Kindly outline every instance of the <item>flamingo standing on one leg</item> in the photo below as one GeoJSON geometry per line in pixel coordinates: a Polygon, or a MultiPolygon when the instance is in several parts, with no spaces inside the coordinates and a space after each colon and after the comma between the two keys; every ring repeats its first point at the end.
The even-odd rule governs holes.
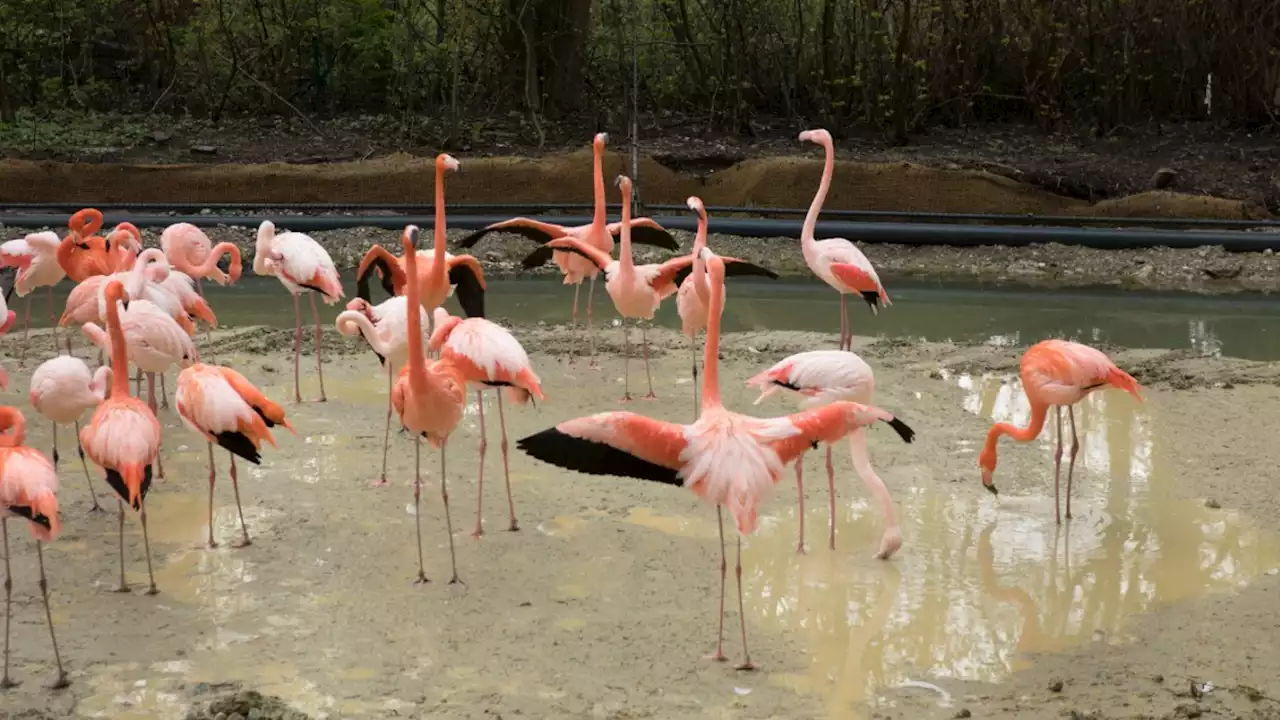
{"type": "MultiPolygon", "coordinates": [[[[389,430],[392,411],[391,392],[393,381],[407,361],[409,338],[407,320],[408,298],[404,296],[394,296],[375,306],[358,297],[347,304],[347,310],[339,314],[335,321],[338,331],[346,337],[361,333],[386,370],[388,379],[388,396],[381,473],[374,486],[386,485],[386,471],[389,442],[389,430]]],[[[420,326],[426,326],[428,316],[425,310],[419,306],[420,326]]],[[[420,345],[425,343],[426,337],[419,337],[418,341],[420,345]]],[[[437,307],[434,312],[448,314],[441,308],[437,307]]]]}
{"type": "MultiPolygon", "coordinates": [[[[543,245],[552,240],[566,237],[575,239],[610,256],[614,249],[614,236],[619,234],[624,224],[632,230],[632,241],[674,251],[680,247],[672,235],[651,218],[637,218],[612,224],[607,222],[604,178],[603,173],[603,152],[609,136],[605,133],[597,133],[593,139],[593,218],[591,223],[578,226],[564,226],[523,217],[519,217],[492,224],[459,240],[455,245],[460,248],[470,248],[487,234],[497,231],[515,233],[543,245]]],[[[584,277],[591,280],[586,308],[586,333],[590,347],[589,366],[595,366],[595,349],[592,323],[594,288],[600,269],[594,262],[567,252],[556,251],[552,254],[564,277],[564,284],[575,285],[572,318],[572,326],[576,332],[580,286],[584,277]]]]}
{"type": "Polygon", "coordinates": [[[834,169],[834,147],[830,134],[825,128],[800,132],[799,141],[820,144],[825,150],[824,169],[818,190],[805,217],[801,235],[803,256],[810,269],[821,279],[841,294],[841,327],[840,350],[851,350],[852,336],[847,303],[847,293],[858,293],[876,314],[878,305],[890,306],[891,302],[874,268],[863,252],[847,239],[833,238],[817,241],[814,237],[817,220],[829,189],[834,169]]]}
{"type": "Polygon", "coordinates": [[[46,613],[57,671],[49,686],[54,689],[66,687],[69,683],[61,662],[49,604],[48,586],[43,559],[43,543],[53,540],[61,529],[56,495],[59,485],[56,471],[47,457],[33,448],[25,446],[25,423],[22,413],[14,407],[0,407],[0,528],[5,559],[5,630],[3,674],[0,678],[0,691],[17,686],[9,675],[10,645],[10,620],[12,616],[11,592],[12,588],[7,522],[10,515],[26,519],[36,545],[40,576],[39,584],[46,613]]]}
{"type": "MultiPolygon", "coordinates": [[[[419,567],[416,583],[427,583],[422,552],[420,510],[421,477],[420,454],[422,437],[441,451],[441,495],[445,510],[453,574],[449,584],[461,582],[457,572],[456,559],[448,500],[446,465],[446,444],[450,434],[461,420],[465,405],[465,380],[460,369],[451,361],[441,360],[427,364],[422,344],[414,340],[422,335],[421,315],[415,312],[407,312],[408,361],[397,377],[392,390],[392,401],[403,427],[413,435],[415,447],[415,470],[414,495],[419,567]]],[[[415,226],[407,226],[402,237],[408,276],[407,298],[409,308],[423,307],[415,248],[419,229],[415,226]]]]}
{"type": "Polygon", "coordinates": [[[445,317],[437,327],[430,340],[429,348],[440,352],[441,360],[455,365],[468,383],[480,386],[476,392],[481,433],[476,526],[471,536],[478,538],[483,534],[482,520],[484,461],[487,444],[483,407],[483,388],[496,390],[502,440],[500,445],[509,507],[509,531],[519,531],[512,498],[508,454],[508,442],[503,405],[503,389],[514,405],[525,405],[533,397],[539,400],[545,399],[539,380],[524,349],[508,330],[483,318],[469,318],[445,317]]]}
{"type": "MultiPolygon", "coordinates": [[[[835,441],[854,430],[881,420],[891,426],[909,443],[915,432],[891,414],[876,407],[845,401],[791,415],[764,420],[729,411],[721,403],[718,379],[718,358],[724,295],[725,264],[706,249],[710,296],[709,322],[704,354],[702,412],[697,421],[687,425],[664,422],[627,412],[611,412],[570,420],[518,441],[517,446],[531,456],[560,467],[590,474],[620,475],[686,487],[706,501],[717,505],[722,549],[720,624],[722,640],[724,583],[727,563],[724,554],[721,506],[728,507],[739,531],[736,573],[744,659],[738,669],[753,669],[747,646],[741,579],[741,536],[756,530],[758,507],[786,467],[810,444],[835,441]]],[[[712,658],[724,660],[721,642],[712,658]]]]}
{"type": "Polygon", "coordinates": [[[19,297],[26,297],[23,343],[19,361],[19,368],[24,365],[29,340],[28,336],[31,324],[31,293],[41,287],[47,288],[49,311],[54,323],[53,327],[55,352],[58,345],[57,320],[53,296],[53,287],[65,277],[65,272],[57,261],[57,251],[61,241],[54,231],[27,234],[24,238],[8,241],[0,245],[0,267],[16,267],[18,272],[9,293],[16,291],[19,297]]]}
{"type": "Polygon", "coordinates": [[[157,593],[150,555],[145,498],[151,485],[152,475],[151,467],[158,457],[161,438],[161,427],[154,412],[144,403],[128,394],[128,352],[121,324],[119,304],[128,304],[128,297],[121,282],[112,280],[105,289],[108,300],[106,321],[110,342],[112,381],[110,395],[96,408],[89,425],[80,431],[80,442],[90,459],[105,470],[107,482],[118,495],[118,524],[120,548],[120,584],[117,591],[126,593],[129,589],[124,576],[124,530],[125,502],[140,512],[150,583],[148,594],[157,593]]]}
{"type": "Polygon", "coordinates": [[[1056,406],[1057,443],[1055,451],[1055,514],[1057,522],[1061,525],[1060,492],[1060,469],[1062,453],[1062,407],[1067,406],[1072,435],[1067,484],[1066,517],[1071,520],[1071,491],[1075,460],[1079,449],[1073,406],[1091,392],[1108,386],[1127,391],[1141,402],[1140,386],[1132,376],[1119,368],[1102,352],[1089,346],[1065,340],[1051,339],[1036,343],[1024,353],[1020,362],[1020,378],[1031,408],[1030,423],[1022,429],[1007,423],[997,423],[990,428],[979,459],[984,487],[993,494],[999,494],[992,478],[997,462],[997,441],[1003,433],[1020,442],[1028,442],[1036,438],[1043,429],[1049,407],[1056,406]]]}
{"type": "Polygon", "coordinates": [[[309,297],[315,325],[314,337],[317,369],[320,387],[320,403],[327,400],[324,389],[320,323],[314,293],[319,293],[327,304],[335,304],[345,295],[338,273],[328,252],[310,236],[295,232],[287,232],[277,235],[274,224],[270,220],[262,222],[257,231],[256,250],[253,267],[255,274],[276,277],[292,295],[295,312],[295,339],[294,350],[295,382],[295,402],[302,403],[299,386],[300,366],[300,351],[302,332],[299,295],[306,290],[314,291],[309,297]]]}
{"type": "MultiPolygon", "coordinates": [[[[745,385],[762,390],[755,405],[782,388],[802,395],[801,408],[812,408],[840,400],[847,400],[863,404],[872,404],[874,392],[874,376],[871,367],[856,354],[850,351],[817,350],[791,355],[748,380],[745,385]]],[[[867,452],[865,431],[858,429],[848,435],[852,461],[855,470],[879,505],[885,522],[884,534],[875,557],[888,560],[902,545],[902,535],[890,494],[884,482],[871,467],[867,452]]],[[[830,510],[829,548],[835,550],[836,503],[832,446],[828,444],[826,454],[830,510]]],[[[799,538],[796,552],[804,554],[804,524],[803,453],[796,460],[796,478],[799,503],[799,538]]]]}
{"type": "MultiPolygon", "coordinates": [[[[619,260],[612,260],[609,255],[574,238],[565,237],[549,241],[534,251],[521,262],[525,268],[536,267],[546,262],[555,250],[565,250],[591,260],[606,276],[606,290],[624,321],[622,327],[624,338],[624,402],[632,400],[629,391],[629,333],[625,323],[626,318],[648,321],[652,319],[662,300],[677,292],[679,281],[687,276],[694,262],[691,256],[681,256],[659,264],[636,265],[633,260],[630,232],[631,179],[621,174],[617,181],[622,193],[622,236],[619,260]]],[[[755,274],[776,277],[772,271],[734,258],[721,258],[729,275],[755,274]]],[[[649,388],[646,398],[655,398],[648,358],[647,325],[641,324],[646,372],[649,388]]]]}
{"type": "Polygon", "coordinates": [[[236,460],[238,456],[256,465],[260,464],[262,442],[278,447],[269,428],[280,425],[296,434],[280,406],[268,399],[240,373],[227,367],[197,363],[179,372],[175,400],[179,414],[186,426],[205,437],[208,442],[209,466],[208,547],[217,548],[213,527],[213,495],[216,476],[213,446],[215,442],[230,453],[230,474],[242,532],[242,541],[234,547],[245,547],[251,544],[240,501],[236,460]]]}
{"type": "Polygon", "coordinates": [[[79,441],[80,419],[85,411],[98,406],[103,401],[110,382],[111,368],[102,365],[94,374],[83,360],[69,355],[60,355],[43,362],[33,373],[30,381],[29,400],[32,407],[43,417],[52,423],[53,446],[52,455],[55,470],[60,460],[57,445],[57,430],[59,424],[74,423],[77,448],[93,503],[91,511],[101,511],[89,472],[84,450],[79,441]]]}

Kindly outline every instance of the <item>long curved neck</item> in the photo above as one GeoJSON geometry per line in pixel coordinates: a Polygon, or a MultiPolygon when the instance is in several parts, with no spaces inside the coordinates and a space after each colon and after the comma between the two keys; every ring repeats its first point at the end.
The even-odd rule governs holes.
{"type": "Polygon", "coordinates": [[[814,236],[818,217],[828,193],[834,168],[834,148],[829,144],[824,144],[825,155],[824,168],[819,187],[806,215],[802,228],[802,246],[806,252],[810,251],[815,242],[814,236]]]}
{"type": "Polygon", "coordinates": [[[101,366],[94,372],[92,394],[100,401],[106,400],[107,390],[113,371],[107,366],[101,366]]]}
{"type": "Polygon", "coordinates": [[[241,264],[240,250],[234,243],[223,242],[214,246],[211,251],[200,265],[194,266],[189,269],[180,267],[177,268],[194,276],[205,276],[217,268],[217,263],[223,255],[229,255],[233,268],[241,264]]]}
{"type": "Polygon", "coordinates": [[[706,265],[701,252],[706,245],[707,237],[707,219],[705,211],[699,211],[699,221],[693,249],[694,255],[691,276],[688,281],[694,282],[694,290],[703,303],[707,303],[709,299],[709,289],[707,284],[706,265]]]}
{"type": "Polygon", "coordinates": [[[1009,423],[998,423],[989,430],[983,452],[995,458],[997,442],[1001,435],[1007,435],[1019,442],[1027,442],[1037,437],[1043,429],[1047,416],[1048,405],[1031,400],[1031,416],[1027,426],[1020,428],[1009,423]]]}
{"type": "MultiPolygon", "coordinates": [[[[417,262],[416,251],[410,243],[405,243],[405,263],[407,273],[410,279],[406,288],[406,310],[408,334],[408,365],[410,374],[409,378],[411,386],[422,387],[426,382],[426,362],[422,339],[422,334],[420,284],[416,281],[417,273],[417,262]]],[[[437,204],[442,196],[438,175],[437,188],[437,204]]],[[[439,203],[437,205],[437,213],[441,213],[439,203]]],[[[436,250],[441,255],[443,250],[436,250]]]]}
{"type": "Polygon", "coordinates": [[[708,305],[708,319],[704,353],[704,365],[702,409],[721,405],[718,378],[718,361],[720,342],[721,322],[724,300],[724,275],[723,264],[715,258],[709,265],[707,270],[710,294],[708,305]]]}
{"type": "Polygon", "coordinates": [[[111,370],[112,374],[111,397],[116,398],[124,398],[129,396],[128,377],[128,363],[126,343],[120,320],[118,302],[109,296],[106,311],[107,329],[111,344],[111,370]]]}
{"type": "Polygon", "coordinates": [[[275,235],[275,227],[265,222],[257,231],[253,269],[255,274],[262,275],[270,274],[267,265],[268,256],[271,251],[275,235]]]}
{"type": "MultiPolygon", "coordinates": [[[[445,170],[442,165],[437,164],[436,172],[435,193],[434,253],[431,271],[438,281],[442,281],[445,275],[446,219],[444,200],[444,180],[445,170]]],[[[410,284],[416,280],[416,273],[413,269],[408,272],[410,284]]],[[[406,250],[407,254],[415,251],[406,250]]],[[[415,316],[411,311],[410,316],[415,316]]]]}
{"type": "Polygon", "coordinates": [[[624,275],[629,274],[634,269],[634,263],[632,255],[631,236],[631,201],[629,187],[623,190],[622,197],[621,226],[621,235],[619,261],[620,269],[624,275]]]}
{"type": "Polygon", "coordinates": [[[357,327],[365,339],[377,353],[385,357],[389,354],[390,343],[382,337],[372,322],[364,313],[357,311],[345,311],[339,315],[338,321],[344,324],[349,323],[357,327]]]}
{"type": "Polygon", "coordinates": [[[0,434],[0,447],[14,447],[21,446],[25,440],[25,419],[21,412],[12,407],[2,407],[0,411],[0,434]]]}
{"type": "Polygon", "coordinates": [[[603,228],[607,224],[605,190],[605,186],[603,174],[603,148],[593,146],[593,226],[603,228]]]}

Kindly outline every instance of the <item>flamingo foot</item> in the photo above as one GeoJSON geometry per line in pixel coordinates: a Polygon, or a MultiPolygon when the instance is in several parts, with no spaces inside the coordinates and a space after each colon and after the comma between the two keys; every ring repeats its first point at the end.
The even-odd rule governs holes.
{"type": "Polygon", "coordinates": [[[378,480],[374,481],[369,485],[372,487],[382,487],[388,485],[388,481],[386,480],[385,476],[381,476],[378,480]]]}
{"type": "Polygon", "coordinates": [[[12,680],[10,677],[6,676],[0,679],[0,690],[8,690],[19,686],[20,682],[12,680]]]}
{"type": "Polygon", "coordinates": [[[456,572],[453,575],[453,576],[449,582],[450,585],[462,585],[464,588],[467,584],[460,578],[456,572]]]}
{"type": "Polygon", "coordinates": [[[96,502],[89,510],[90,513],[98,513],[105,512],[104,508],[100,507],[102,506],[96,502]]]}
{"type": "Polygon", "coordinates": [[[232,547],[236,549],[239,549],[251,546],[253,542],[249,539],[245,538],[233,544],[232,547]]]}
{"type": "Polygon", "coordinates": [[[156,585],[152,584],[146,592],[145,594],[153,596],[158,594],[158,589],[156,585]]]}
{"type": "Polygon", "coordinates": [[[758,666],[752,663],[748,658],[741,663],[735,666],[735,670],[749,672],[757,670],[758,666]]]}
{"type": "Polygon", "coordinates": [[[516,520],[513,517],[508,528],[508,532],[519,532],[520,528],[516,520]]]}
{"type": "Polygon", "coordinates": [[[207,542],[208,549],[216,549],[220,547],[219,543],[212,539],[207,542]]]}
{"type": "Polygon", "coordinates": [[[900,531],[896,530],[888,531],[884,534],[878,552],[874,555],[874,559],[887,560],[902,546],[902,536],[900,531]]]}
{"type": "Polygon", "coordinates": [[[657,396],[651,390],[647,395],[643,396],[643,399],[649,400],[653,400],[657,399],[657,396]]]}
{"type": "Polygon", "coordinates": [[[481,538],[484,534],[483,528],[478,528],[469,534],[473,539],[477,539],[481,538]]]}
{"type": "Polygon", "coordinates": [[[59,670],[55,676],[46,686],[49,689],[62,689],[68,687],[70,684],[65,671],[59,670]]]}
{"type": "Polygon", "coordinates": [[[797,544],[796,555],[806,555],[807,553],[804,545],[802,541],[797,544]]]}
{"type": "Polygon", "coordinates": [[[424,573],[420,571],[417,577],[414,581],[414,585],[430,583],[430,581],[425,575],[424,573]]]}
{"type": "Polygon", "coordinates": [[[618,402],[624,403],[633,401],[635,399],[627,392],[618,402]]]}
{"type": "Polygon", "coordinates": [[[718,648],[716,651],[710,654],[703,656],[704,660],[719,662],[724,662],[728,660],[727,656],[723,653],[722,649],[718,648]]]}
{"type": "Polygon", "coordinates": [[[126,584],[122,584],[116,588],[113,592],[120,593],[131,593],[131,587],[126,584]]]}

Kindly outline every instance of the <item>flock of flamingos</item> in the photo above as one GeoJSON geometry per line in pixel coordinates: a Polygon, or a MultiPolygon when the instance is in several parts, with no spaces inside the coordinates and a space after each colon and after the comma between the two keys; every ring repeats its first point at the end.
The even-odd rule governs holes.
{"type": "MultiPolygon", "coordinates": [[[[594,137],[594,219],[588,226],[564,227],[518,218],[490,226],[456,243],[468,248],[493,231],[523,234],[539,245],[523,262],[527,268],[554,259],[574,291],[573,322],[576,328],[580,284],[588,278],[587,340],[594,365],[591,306],[596,278],[603,272],[606,291],[623,319],[651,320],[663,299],[675,294],[683,329],[693,344],[697,380],[697,334],[705,329],[700,400],[690,425],[661,421],[631,412],[612,411],[568,420],[517,441],[518,448],[539,461],[584,473],[633,477],[686,488],[717,508],[721,543],[720,639],[712,658],[722,661],[726,561],[722,510],[727,508],[738,530],[736,573],[741,611],[741,537],[756,530],[759,504],[793,462],[802,504],[802,454],[825,444],[832,519],[829,544],[834,549],[835,500],[831,445],[848,437],[853,466],[881,507],[885,528],[875,556],[888,560],[903,542],[889,492],[868,462],[865,428],[882,421],[909,443],[916,433],[896,415],[872,405],[874,382],[872,368],[852,351],[847,298],[852,293],[876,310],[890,301],[870,261],[846,239],[815,240],[815,226],[835,169],[830,133],[818,128],[798,136],[825,149],[824,172],[801,231],[802,253],[812,272],[841,294],[840,349],[806,351],[785,358],[746,381],[765,397],[785,388],[801,397],[800,413],[762,419],[729,410],[721,403],[718,358],[726,276],[774,274],[766,269],[715,253],[707,246],[707,215],[698,197],[687,201],[700,220],[692,251],[658,264],[634,264],[633,241],[678,250],[678,243],[652,219],[630,217],[631,180],[621,175],[622,222],[606,223],[602,157],[606,135],[594,137]],[[620,256],[613,260],[614,236],[620,236],[620,256]]],[[[28,326],[32,291],[46,286],[57,329],[75,324],[110,360],[95,371],[72,353],[72,333],[64,331],[67,351],[43,362],[30,377],[30,407],[54,426],[53,460],[24,443],[25,416],[17,407],[0,407],[0,490],[5,560],[5,649],[0,689],[14,686],[9,674],[10,556],[7,517],[24,518],[34,538],[57,673],[51,686],[67,686],[49,609],[42,545],[59,534],[57,425],[73,423],[94,509],[100,509],[85,457],[101,468],[118,505],[120,586],[126,592],[123,531],[127,505],[139,514],[152,593],[156,592],[147,533],[146,496],[153,478],[163,476],[154,376],[168,405],[163,373],[178,365],[175,406],[183,424],[209,442],[209,547],[213,546],[214,444],[226,451],[243,534],[237,546],[250,545],[238,491],[236,458],[257,464],[264,443],[274,446],[273,427],[294,431],[282,408],[231,367],[201,362],[194,341],[197,320],[212,325],[216,318],[203,297],[202,279],[232,284],[242,275],[240,251],[233,243],[214,244],[192,224],[165,228],[158,248],[143,249],[141,232],[126,222],[101,237],[102,214],[89,208],[71,216],[66,237],[45,231],[0,244],[0,264],[17,269],[13,290],[26,299],[28,326]],[[52,287],[66,276],[76,283],[59,318],[54,311],[52,287]],[[137,397],[130,394],[129,364],[137,371],[137,397]],[[143,373],[148,374],[149,402],[140,400],[143,373]],[[218,268],[221,257],[230,256],[229,273],[218,268]]],[[[508,330],[484,318],[484,272],[475,257],[446,253],[443,180],[458,162],[444,153],[436,158],[434,247],[418,251],[418,227],[404,228],[401,257],[375,245],[357,268],[358,295],[336,319],[343,335],[362,335],[386,369],[390,389],[380,483],[385,485],[387,448],[392,411],[406,430],[440,451],[441,491],[450,539],[452,582],[459,582],[445,474],[447,440],[463,416],[467,390],[496,390],[504,470],[509,473],[503,398],[520,405],[545,396],[526,352],[508,330]],[[369,302],[369,280],[377,274],[391,298],[375,306],[369,302]],[[450,317],[441,304],[455,294],[467,318],[450,317]]],[[[1065,515],[1070,518],[1071,484],[1078,444],[1072,406],[1093,390],[1111,385],[1140,397],[1137,382],[1096,349],[1073,342],[1047,339],[1025,351],[1019,372],[1032,409],[1029,426],[993,425],[979,458],[983,485],[995,494],[996,442],[1003,433],[1025,443],[1040,435],[1051,406],[1056,411],[1055,501],[1058,497],[1063,442],[1062,409],[1065,405],[1071,427],[1065,515]]],[[[300,297],[307,293],[313,313],[321,402],[324,398],[317,296],[330,305],[345,297],[338,272],[325,248],[305,234],[277,231],[269,220],[258,227],[253,272],[277,278],[292,295],[295,310],[294,383],[296,403],[302,334],[300,297]]],[[[415,509],[421,496],[421,440],[415,444],[415,509]]],[[[753,669],[747,646],[745,616],[741,613],[742,669],[753,669]]],[[[12,328],[16,316],[0,299],[0,333],[12,328]]],[[[417,582],[426,582],[419,520],[417,582]]],[[[510,530],[518,528],[507,475],[510,530]]],[[[797,551],[805,551],[803,522],[797,551]]]]}

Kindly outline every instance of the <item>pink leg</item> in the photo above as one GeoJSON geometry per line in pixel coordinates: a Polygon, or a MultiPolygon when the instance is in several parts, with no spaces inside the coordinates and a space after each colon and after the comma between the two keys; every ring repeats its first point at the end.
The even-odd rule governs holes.
{"type": "MultiPolygon", "coordinates": [[[[155,377],[155,373],[147,373],[148,383],[149,406],[153,414],[156,414],[155,377]]],[[[155,464],[155,475],[157,479],[162,479],[165,477],[163,467],[161,454],[157,452],[155,464]]]]}
{"type": "Polygon", "coordinates": [[[316,301],[316,296],[314,292],[309,295],[315,326],[315,332],[314,336],[315,340],[316,364],[320,388],[320,402],[326,402],[327,399],[324,387],[321,340],[321,330],[316,301]]]}
{"type": "Polygon", "coordinates": [[[31,294],[26,297],[25,309],[24,330],[22,347],[20,353],[19,368],[25,367],[25,358],[29,337],[29,333],[31,322],[30,314],[31,308],[31,294]]]}
{"type": "Polygon", "coordinates": [[[125,513],[125,506],[123,501],[117,497],[118,511],[119,564],[119,585],[114,591],[118,593],[125,593],[130,592],[130,588],[126,581],[124,559],[124,535],[125,513]]]}
{"type": "Polygon", "coordinates": [[[880,547],[875,557],[879,559],[889,559],[902,545],[902,535],[890,494],[882,479],[876,474],[870,464],[866,449],[866,429],[860,428],[849,434],[849,442],[854,469],[863,481],[869,492],[880,506],[885,525],[880,547]]]}
{"type": "Polygon", "coordinates": [[[832,455],[832,447],[828,443],[826,454],[826,467],[828,478],[830,513],[829,538],[829,549],[835,550],[836,501],[835,492],[834,470],[832,455]]]}
{"type": "Polygon", "coordinates": [[[1074,417],[1073,406],[1068,406],[1068,412],[1072,433],[1072,443],[1070,451],[1066,499],[1066,509],[1065,516],[1069,521],[1072,517],[1071,508],[1071,497],[1074,466],[1079,449],[1078,439],[1074,417]]]}
{"type": "Polygon", "coordinates": [[[422,483],[420,462],[421,438],[414,435],[415,455],[414,505],[419,565],[419,571],[414,584],[420,584],[428,582],[424,567],[421,532],[421,521],[420,500],[422,483]]]}
{"type": "Polygon", "coordinates": [[[721,561],[720,565],[721,579],[718,621],[719,626],[717,648],[713,654],[706,656],[706,659],[717,661],[724,661],[728,659],[723,652],[724,600],[727,571],[727,560],[724,542],[723,513],[722,506],[717,505],[717,510],[721,555],[721,561]]]}
{"type": "Polygon", "coordinates": [[[737,554],[735,572],[738,587],[740,623],[743,645],[743,661],[735,669],[747,671],[755,670],[756,666],[750,661],[747,639],[742,584],[742,575],[741,556],[742,550],[741,535],[739,532],[737,544],[737,554]]]}
{"type": "Polygon", "coordinates": [[[505,418],[503,405],[502,392],[498,391],[498,408],[502,438],[500,447],[502,453],[504,473],[509,506],[509,531],[516,532],[519,528],[515,514],[509,473],[508,442],[507,433],[505,427],[505,418]]]}
{"type": "Polygon", "coordinates": [[[79,439],[80,435],[80,427],[78,419],[74,424],[78,453],[82,463],[87,484],[90,490],[91,497],[93,504],[91,508],[91,512],[98,512],[103,511],[98,501],[91,477],[87,465],[86,457],[82,446],[79,439]]]}
{"type": "Polygon", "coordinates": [[[150,586],[146,594],[150,595],[154,595],[158,593],[158,589],[155,582],[149,543],[149,537],[147,527],[147,514],[145,506],[145,499],[140,500],[140,518],[143,531],[144,541],[144,545],[147,561],[150,586]]]}
{"type": "Polygon", "coordinates": [[[208,507],[208,547],[212,549],[218,547],[214,534],[214,492],[216,477],[215,461],[213,448],[213,444],[208,442],[209,468],[209,473],[208,480],[209,484],[208,507]]]}
{"type": "Polygon", "coordinates": [[[384,448],[383,452],[381,473],[378,481],[374,483],[374,486],[383,486],[387,484],[386,473],[389,442],[389,431],[393,409],[391,397],[391,392],[393,384],[392,372],[390,363],[387,363],[388,395],[384,433],[384,448]]]}
{"type": "Polygon", "coordinates": [[[447,529],[449,537],[452,571],[452,577],[449,584],[454,584],[463,583],[458,575],[456,563],[456,555],[453,537],[451,518],[448,501],[447,485],[446,462],[446,454],[447,443],[441,445],[441,495],[445,510],[447,529]]]}
{"type": "Polygon", "coordinates": [[[647,325],[641,321],[644,359],[645,363],[646,375],[648,383],[648,394],[644,397],[647,399],[657,399],[653,390],[651,373],[649,364],[649,360],[647,336],[647,325]]]}
{"type": "Polygon", "coordinates": [[[798,506],[799,538],[797,546],[797,554],[805,554],[804,541],[805,517],[805,513],[803,481],[803,463],[804,455],[802,452],[797,458],[795,462],[796,477],[798,496],[798,506]]]}
{"type": "Polygon", "coordinates": [[[1060,468],[1062,453],[1062,435],[1061,406],[1055,406],[1057,435],[1057,439],[1054,456],[1055,462],[1055,514],[1057,523],[1061,525],[1060,492],[1060,468]]]}
{"type": "Polygon", "coordinates": [[[694,419],[696,420],[700,414],[699,388],[698,379],[698,347],[695,334],[695,338],[692,342],[693,354],[692,370],[693,388],[693,393],[695,408],[694,419]]]}
{"type": "Polygon", "coordinates": [[[587,334],[589,345],[589,357],[588,368],[598,368],[596,361],[596,348],[594,340],[593,323],[594,288],[596,283],[596,277],[593,276],[590,281],[589,291],[586,309],[587,323],[587,334]]]}
{"type": "MultiPolygon", "coordinates": [[[[136,368],[135,381],[135,397],[141,397],[142,393],[142,387],[143,372],[140,367],[136,368]]],[[[153,413],[154,411],[154,405],[153,407],[153,413]]]]}
{"type": "MultiPolygon", "coordinates": [[[[573,337],[570,342],[576,346],[578,328],[577,324],[578,318],[578,309],[581,281],[575,285],[571,322],[571,333],[573,337]]],[[[568,362],[571,364],[575,362],[575,355],[570,353],[568,362]]]]}
{"type": "Polygon", "coordinates": [[[843,350],[849,349],[850,345],[851,331],[849,324],[848,310],[847,305],[847,296],[841,292],[841,328],[840,349],[843,350]]]}
{"type": "Polygon", "coordinates": [[[483,391],[476,390],[479,422],[481,433],[479,445],[479,468],[477,492],[477,514],[475,528],[471,534],[474,539],[483,536],[482,517],[484,464],[487,447],[487,433],[485,425],[483,410],[483,391]]]}
{"type": "Polygon", "coordinates": [[[238,476],[235,456],[231,454],[230,475],[232,482],[234,495],[237,505],[237,509],[242,530],[242,541],[234,546],[238,548],[246,547],[251,544],[243,514],[241,502],[238,490],[238,476]]]}
{"type": "Polygon", "coordinates": [[[167,397],[167,392],[165,375],[162,371],[159,375],[161,390],[161,400],[160,409],[169,409],[169,403],[167,397]]]}
{"type": "Polygon", "coordinates": [[[53,287],[49,285],[47,294],[49,310],[50,312],[54,343],[54,352],[57,352],[59,343],[58,336],[58,316],[55,310],[53,291],[53,287]]]}
{"type": "Polygon", "coordinates": [[[622,318],[620,324],[624,338],[624,395],[620,402],[628,402],[633,399],[629,392],[629,333],[626,324],[626,318],[622,318]]]}
{"type": "Polygon", "coordinates": [[[67,687],[69,683],[61,662],[60,654],[58,648],[48,598],[48,586],[43,559],[42,542],[36,539],[35,543],[37,550],[38,563],[40,571],[40,579],[39,584],[46,613],[46,618],[48,625],[58,673],[48,686],[51,689],[59,689],[67,687]]]}
{"type": "Polygon", "coordinates": [[[12,612],[11,598],[12,584],[10,561],[10,552],[7,533],[7,522],[8,512],[0,516],[0,536],[3,536],[3,541],[5,568],[4,586],[5,594],[5,630],[3,675],[0,679],[0,690],[7,690],[15,687],[19,684],[12,680],[9,673],[10,659],[10,632],[12,612]]]}
{"type": "Polygon", "coordinates": [[[296,327],[295,332],[295,345],[294,349],[295,353],[295,403],[302,403],[300,395],[299,384],[300,371],[299,367],[300,363],[300,347],[302,331],[301,326],[299,296],[295,294],[293,297],[295,312],[296,327]]]}

